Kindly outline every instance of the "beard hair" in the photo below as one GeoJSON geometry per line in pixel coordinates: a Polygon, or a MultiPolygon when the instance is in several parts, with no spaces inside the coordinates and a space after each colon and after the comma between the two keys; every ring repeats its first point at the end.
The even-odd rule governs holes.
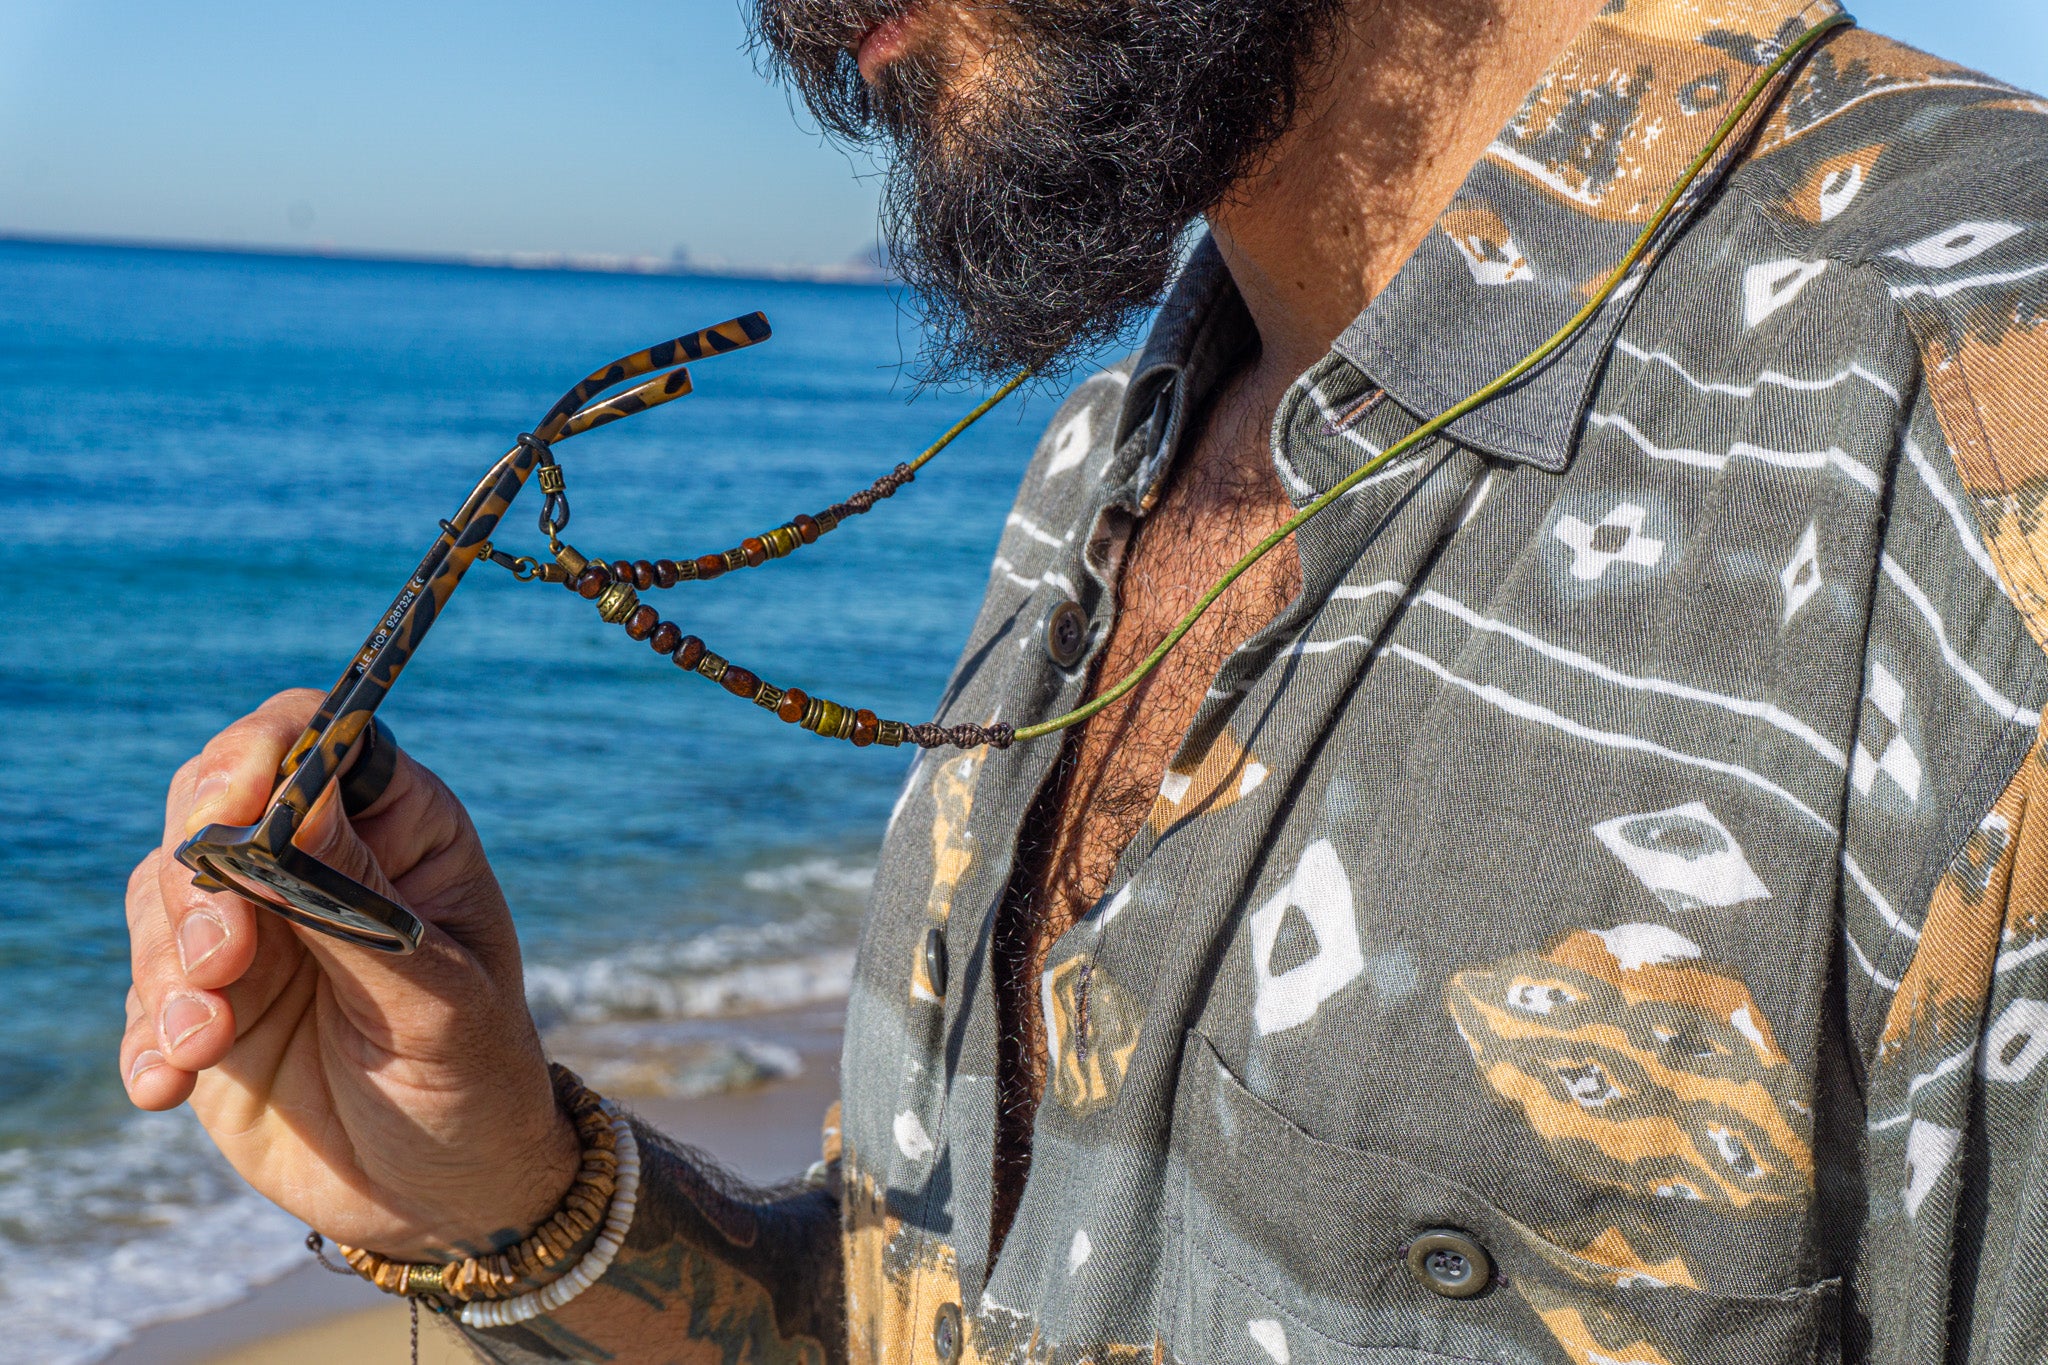
{"type": "Polygon", "coordinates": [[[902,0],[753,0],[752,31],[772,70],[798,93],[829,134],[849,143],[892,151],[882,197],[881,230],[889,266],[912,289],[924,327],[922,380],[997,378],[1028,366],[1052,373],[1123,334],[1166,291],[1188,226],[1225,198],[1294,120],[1309,72],[1328,48],[1345,0],[1016,0],[980,12],[997,30],[985,69],[969,90],[948,91],[944,57],[913,51],[889,65],[872,88],[861,78],[847,43],[908,6],[902,0]]]}

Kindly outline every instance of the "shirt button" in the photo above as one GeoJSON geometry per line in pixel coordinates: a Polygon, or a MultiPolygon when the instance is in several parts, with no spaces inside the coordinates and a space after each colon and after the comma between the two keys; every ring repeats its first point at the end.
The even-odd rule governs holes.
{"type": "Polygon", "coordinates": [[[1068,599],[1055,607],[1047,620],[1045,639],[1048,654],[1059,667],[1069,670],[1080,661],[1086,650],[1089,627],[1089,617],[1077,602],[1068,599]]]}
{"type": "Polygon", "coordinates": [[[1425,1288],[1446,1298],[1459,1299],[1472,1297],[1484,1291],[1492,1280],[1492,1262],[1486,1250],[1470,1236],[1455,1229],[1438,1228],[1423,1232],[1407,1249],[1406,1262],[1413,1278],[1425,1288]]]}
{"type": "Polygon", "coordinates": [[[948,977],[948,955],[944,935],[937,926],[928,928],[924,941],[923,950],[924,967],[928,983],[934,995],[943,999],[946,993],[948,977]]]}
{"type": "Polygon", "coordinates": [[[940,1307],[933,1322],[932,1335],[934,1350],[941,1365],[952,1365],[959,1357],[962,1340],[962,1327],[961,1310],[957,1304],[949,1302],[940,1307]]]}

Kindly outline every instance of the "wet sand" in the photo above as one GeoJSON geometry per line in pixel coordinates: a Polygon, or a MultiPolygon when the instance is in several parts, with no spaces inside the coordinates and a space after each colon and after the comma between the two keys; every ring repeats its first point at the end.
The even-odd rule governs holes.
{"type": "MultiPolygon", "coordinates": [[[[694,1058],[699,1073],[719,1055],[720,1040],[738,1037],[769,1042],[801,1059],[802,1074],[737,1091],[696,1097],[635,1093],[617,1082],[608,1089],[663,1132],[705,1151],[727,1169],[758,1184],[797,1176],[818,1157],[821,1120],[838,1091],[837,1063],[844,1004],[690,1023],[556,1030],[548,1038],[550,1052],[590,1077],[608,1072],[621,1079],[657,1070],[656,1059],[694,1058]]],[[[407,1308],[358,1279],[326,1273],[309,1258],[307,1265],[219,1311],[143,1329],[103,1365],[397,1365],[409,1359],[407,1308]]],[[[475,1360],[454,1333],[422,1314],[421,1365],[470,1365],[475,1360]]]]}

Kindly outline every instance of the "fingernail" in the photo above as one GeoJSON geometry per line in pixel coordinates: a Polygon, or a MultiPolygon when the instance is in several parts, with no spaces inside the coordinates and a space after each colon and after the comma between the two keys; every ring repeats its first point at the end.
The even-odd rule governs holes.
{"type": "Polygon", "coordinates": [[[215,1007],[204,998],[193,995],[177,995],[172,997],[163,1010],[160,1032],[171,1050],[175,1050],[215,1018],[215,1007]]]}
{"type": "Polygon", "coordinates": [[[179,930],[177,940],[182,965],[187,974],[214,955],[227,941],[227,932],[224,924],[216,915],[206,911],[196,911],[186,917],[179,930]]]}
{"type": "Polygon", "coordinates": [[[129,1075],[129,1081],[131,1085],[137,1081],[148,1071],[165,1064],[167,1060],[163,1053],[154,1049],[149,1049],[138,1054],[133,1063],[129,1075]]]}
{"type": "Polygon", "coordinates": [[[230,776],[224,773],[214,773],[203,778],[195,788],[191,815],[195,820],[223,802],[231,789],[232,784],[230,776]]]}

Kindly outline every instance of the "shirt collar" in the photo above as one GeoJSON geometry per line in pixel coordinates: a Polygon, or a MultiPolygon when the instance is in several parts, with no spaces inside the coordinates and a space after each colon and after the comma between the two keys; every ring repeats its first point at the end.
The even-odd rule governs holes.
{"type": "MultiPolygon", "coordinates": [[[[1543,76],[1472,170],[1442,218],[1395,278],[1336,341],[1332,348],[1418,417],[1433,417],[1492,381],[1564,326],[1617,264],[1755,75],[1792,40],[1841,9],[1835,0],[1612,0],[1543,76]]],[[[1116,435],[1120,444],[1150,419],[1151,455],[1139,465],[1139,488],[1150,486],[1149,466],[1163,465],[1208,377],[1183,372],[1221,348],[1212,318],[1243,310],[1214,247],[1203,239],[1166,302],[1134,369],[1116,435]]],[[[1448,428],[1453,439],[1488,454],[1558,472],[1566,466],[1602,362],[1635,294],[1625,286],[1585,331],[1525,381],[1448,428]]],[[[1665,231],[1680,231],[1739,158],[1731,153],[1701,176],[1665,231]]]]}

